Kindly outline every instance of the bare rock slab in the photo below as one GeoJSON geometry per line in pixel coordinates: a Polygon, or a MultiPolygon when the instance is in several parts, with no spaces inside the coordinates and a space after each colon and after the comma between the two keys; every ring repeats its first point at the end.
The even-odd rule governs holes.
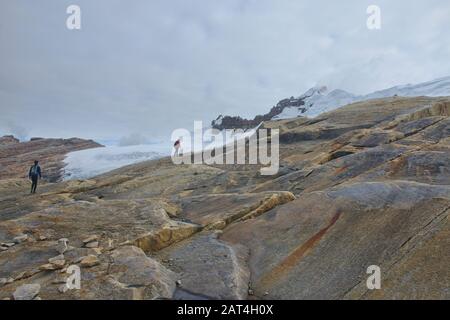
{"type": "Polygon", "coordinates": [[[17,288],[13,294],[14,299],[17,300],[32,300],[39,294],[41,287],[39,284],[26,284],[17,288]]]}
{"type": "Polygon", "coordinates": [[[132,288],[140,288],[140,290],[134,290],[134,299],[172,298],[175,288],[176,275],[154,259],[147,257],[143,251],[139,248],[134,246],[125,246],[117,249],[112,252],[111,257],[113,261],[110,270],[113,278],[119,283],[121,287],[132,288]]]}
{"type": "Polygon", "coordinates": [[[165,250],[161,253],[165,261],[170,261],[171,268],[180,273],[179,284],[180,290],[190,294],[180,294],[176,297],[180,299],[186,298],[199,297],[211,299],[246,299],[248,294],[249,270],[247,266],[248,251],[244,247],[238,246],[233,247],[227,243],[217,239],[217,233],[213,232],[207,232],[195,236],[165,250]]]}

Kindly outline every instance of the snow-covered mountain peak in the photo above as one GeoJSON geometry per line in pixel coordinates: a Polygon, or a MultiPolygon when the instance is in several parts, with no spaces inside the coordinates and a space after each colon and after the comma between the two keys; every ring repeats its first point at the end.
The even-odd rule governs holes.
{"type": "Polygon", "coordinates": [[[325,95],[328,90],[329,89],[325,86],[315,86],[306,91],[306,92],[299,97],[297,98],[300,99],[307,98],[319,95],[325,95]]]}
{"type": "Polygon", "coordinates": [[[428,96],[432,97],[441,96],[450,96],[450,76],[418,84],[414,84],[401,85],[378,91],[364,95],[356,95],[341,89],[335,89],[330,92],[326,86],[316,86],[308,90],[300,96],[287,98],[280,101],[265,114],[258,115],[252,119],[244,119],[239,116],[219,116],[216,120],[212,121],[212,127],[220,130],[230,128],[254,128],[263,121],[293,118],[302,116],[315,117],[321,114],[352,103],[372,99],[396,96],[412,97],[417,96],[428,96]]]}
{"type": "Polygon", "coordinates": [[[271,119],[283,119],[302,116],[314,117],[322,113],[327,112],[351,103],[372,99],[396,96],[410,97],[419,96],[428,96],[432,97],[441,96],[450,96],[450,76],[418,84],[413,84],[401,85],[378,91],[364,95],[355,95],[344,90],[338,89],[328,92],[326,86],[315,87],[310,89],[296,99],[296,104],[291,106],[289,105],[284,106],[281,112],[271,119]]]}

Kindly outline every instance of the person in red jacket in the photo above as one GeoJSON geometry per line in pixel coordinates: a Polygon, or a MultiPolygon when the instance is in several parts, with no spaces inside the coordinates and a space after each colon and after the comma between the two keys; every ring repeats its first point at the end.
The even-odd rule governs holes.
{"type": "Polygon", "coordinates": [[[175,155],[178,156],[179,156],[179,150],[181,146],[181,139],[179,139],[175,141],[174,145],[175,151],[175,155]]]}

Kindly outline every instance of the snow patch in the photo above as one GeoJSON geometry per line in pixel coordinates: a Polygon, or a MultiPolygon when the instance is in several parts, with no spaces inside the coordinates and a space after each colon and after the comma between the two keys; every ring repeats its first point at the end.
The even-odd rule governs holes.
{"type": "MultiPolygon", "coordinates": [[[[173,151],[173,142],[167,141],[155,144],[128,146],[109,146],[72,152],[67,155],[64,161],[65,165],[63,179],[64,180],[86,179],[120,168],[129,165],[151,160],[153,160],[171,155],[173,151]]],[[[196,146],[188,139],[182,142],[182,152],[190,152],[191,149],[197,152],[223,147],[227,142],[232,141],[226,139],[226,133],[222,132],[223,141],[217,140],[203,141],[202,146],[196,146]]],[[[229,135],[229,139],[239,140],[247,138],[254,135],[259,126],[242,133],[228,131],[229,135]]]]}
{"type": "Polygon", "coordinates": [[[169,155],[171,151],[170,144],[161,145],[151,144],[153,145],[121,146],[108,146],[100,148],[90,149],[72,152],[67,155],[64,161],[66,165],[64,171],[63,180],[86,179],[105,173],[118,168],[136,163],[159,158],[169,155]]]}

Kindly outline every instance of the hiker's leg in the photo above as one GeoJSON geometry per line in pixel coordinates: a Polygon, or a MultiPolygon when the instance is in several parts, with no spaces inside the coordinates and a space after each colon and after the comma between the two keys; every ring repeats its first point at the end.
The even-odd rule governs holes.
{"type": "Polygon", "coordinates": [[[33,177],[32,189],[32,193],[35,193],[36,191],[38,180],[38,178],[37,177],[33,177]]]}

